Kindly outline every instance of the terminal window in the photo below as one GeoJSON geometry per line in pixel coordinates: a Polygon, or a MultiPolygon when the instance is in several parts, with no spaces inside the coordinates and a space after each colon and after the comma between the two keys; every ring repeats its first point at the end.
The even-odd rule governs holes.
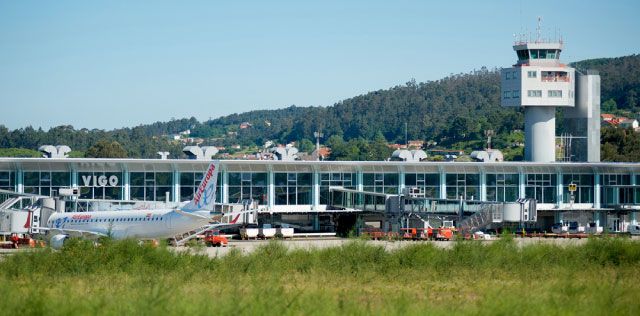
{"type": "Polygon", "coordinates": [[[574,198],[574,203],[593,203],[593,190],[594,178],[592,174],[564,174],[563,177],[563,203],[570,203],[571,193],[568,188],[569,184],[576,184],[577,191],[573,192],[574,198]]]}
{"type": "Polygon", "coordinates": [[[519,174],[486,174],[487,190],[487,201],[508,202],[513,202],[517,200],[518,196],[518,190],[519,174]]]}
{"type": "Polygon", "coordinates": [[[0,171],[0,189],[13,191],[14,189],[13,182],[14,184],[13,177],[13,172],[9,171],[0,171]]]}
{"type": "Polygon", "coordinates": [[[557,199],[556,193],[557,191],[557,178],[556,174],[526,174],[525,191],[525,196],[528,198],[532,198],[536,199],[538,203],[556,203],[557,199]]]}
{"type": "MultiPolygon", "coordinates": [[[[357,189],[356,178],[356,173],[320,173],[320,205],[327,205],[331,204],[338,205],[342,202],[337,200],[331,201],[331,195],[329,189],[330,186],[338,186],[343,187],[347,189],[357,189]]],[[[334,199],[338,199],[342,195],[334,195],[334,199]]]]}
{"type": "Polygon", "coordinates": [[[164,201],[168,196],[170,201],[172,198],[172,189],[173,175],[169,172],[130,172],[130,195],[132,200],[157,201],[164,201]]]}
{"type": "Polygon", "coordinates": [[[601,198],[606,207],[608,205],[628,204],[634,202],[634,194],[637,189],[631,186],[631,177],[627,174],[603,174],[601,177],[601,198]]]}
{"type": "Polygon", "coordinates": [[[229,183],[228,187],[229,201],[231,203],[241,203],[246,200],[250,200],[257,201],[259,204],[264,205],[268,204],[267,173],[253,172],[245,172],[241,173],[228,173],[228,179],[229,183]]]}
{"type": "Polygon", "coordinates": [[[436,173],[407,173],[405,176],[405,186],[410,188],[415,187],[419,188],[425,197],[435,198],[439,198],[440,186],[440,175],[436,173]]]}
{"type": "Polygon", "coordinates": [[[50,196],[55,196],[61,187],[69,187],[71,184],[71,175],[69,172],[33,171],[26,171],[23,175],[24,192],[26,193],[50,196]]]}
{"type": "Polygon", "coordinates": [[[363,173],[363,179],[364,191],[383,193],[390,194],[398,194],[399,178],[397,173],[363,173]]]}
{"type": "Polygon", "coordinates": [[[479,174],[468,174],[460,173],[458,174],[446,174],[446,195],[447,199],[457,199],[462,198],[466,200],[480,200],[479,191],[480,183],[479,178],[479,174]]]}
{"type": "Polygon", "coordinates": [[[275,187],[274,185],[275,193],[275,205],[308,205],[312,204],[311,200],[312,184],[312,173],[274,173],[275,187]]]}

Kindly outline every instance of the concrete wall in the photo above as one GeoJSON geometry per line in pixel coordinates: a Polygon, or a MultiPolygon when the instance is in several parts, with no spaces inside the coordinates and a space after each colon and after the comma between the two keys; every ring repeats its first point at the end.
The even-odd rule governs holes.
{"type": "Polygon", "coordinates": [[[525,160],[535,162],[551,162],[555,161],[555,107],[525,107],[525,160]]]}
{"type": "Polygon", "coordinates": [[[568,108],[564,109],[564,121],[565,132],[578,137],[586,137],[581,139],[573,139],[571,148],[572,161],[585,162],[600,162],[600,103],[601,99],[600,92],[600,76],[597,74],[583,74],[577,73],[576,78],[576,106],[573,108],[568,108]]]}

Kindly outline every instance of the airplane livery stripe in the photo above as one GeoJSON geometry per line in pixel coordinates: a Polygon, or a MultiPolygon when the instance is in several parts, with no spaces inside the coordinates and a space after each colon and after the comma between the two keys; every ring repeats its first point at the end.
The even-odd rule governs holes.
{"type": "Polygon", "coordinates": [[[212,164],[209,168],[206,175],[197,191],[195,196],[194,199],[194,204],[198,204],[199,203],[206,188],[215,170],[215,165],[212,164]]]}

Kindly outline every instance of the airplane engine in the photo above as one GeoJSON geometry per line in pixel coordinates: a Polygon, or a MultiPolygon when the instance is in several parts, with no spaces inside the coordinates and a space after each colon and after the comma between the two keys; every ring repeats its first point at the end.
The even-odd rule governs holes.
{"type": "Polygon", "coordinates": [[[67,235],[61,234],[57,234],[52,237],[50,241],[50,247],[54,249],[61,249],[63,246],[65,241],[68,237],[67,235]]]}

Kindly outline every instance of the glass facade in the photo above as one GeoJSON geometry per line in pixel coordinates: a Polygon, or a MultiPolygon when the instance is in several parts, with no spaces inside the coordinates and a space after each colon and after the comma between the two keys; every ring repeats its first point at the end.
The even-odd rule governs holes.
{"type": "MultiPolygon", "coordinates": [[[[334,186],[387,194],[398,194],[401,187],[420,189],[426,198],[439,198],[477,200],[500,202],[514,202],[520,197],[535,198],[544,210],[562,210],[572,201],[577,204],[592,204],[599,202],[599,207],[615,209],[619,205],[640,204],[640,167],[612,164],[606,168],[597,165],[592,169],[582,165],[566,167],[562,164],[551,166],[525,165],[517,168],[508,164],[498,167],[492,165],[455,167],[445,165],[435,168],[431,165],[410,166],[405,173],[400,165],[397,170],[386,163],[383,167],[375,165],[354,166],[352,162],[341,166],[338,162],[311,168],[303,163],[299,166],[288,164],[273,169],[264,167],[265,162],[256,162],[256,166],[243,162],[241,167],[230,168],[235,172],[221,171],[218,175],[217,202],[241,203],[245,200],[252,199],[262,205],[274,205],[273,211],[293,209],[277,206],[314,205],[316,188],[319,193],[317,202],[321,205],[342,205],[333,199],[340,198],[340,194],[330,195],[329,187],[334,186]],[[569,191],[569,184],[576,184],[576,190],[573,194],[569,191]],[[312,171],[317,170],[317,179],[312,171]],[[314,187],[314,180],[319,187],[314,187]],[[554,206],[550,204],[566,204],[554,206]]],[[[91,168],[102,170],[113,170],[120,165],[98,165],[76,165],[80,172],[46,171],[47,165],[13,166],[5,164],[0,172],[0,189],[17,190],[22,188],[22,192],[48,196],[57,195],[60,188],[78,185],[83,199],[104,199],[111,200],[127,198],[142,201],[164,201],[168,197],[170,201],[191,201],[200,183],[203,166],[193,165],[198,172],[171,172],[167,166],[148,172],[126,172],[85,171],[91,168]]],[[[351,203],[364,204],[370,202],[358,197],[351,203]]],[[[53,170],[66,170],[63,165],[51,165],[53,170]]],[[[181,171],[191,167],[180,166],[181,171]]],[[[593,206],[579,206],[589,208],[593,206]]]]}
{"type": "Polygon", "coordinates": [[[601,177],[601,201],[606,205],[613,205],[629,203],[633,203],[634,189],[630,187],[631,181],[631,176],[627,174],[603,174],[601,177]]]}
{"type": "Polygon", "coordinates": [[[275,205],[308,205],[312,204],[312,173],[274,173],[275,185],[275,205]]]}
{"type": "Polygon", "coordinates": [[[406,173],[405,176],[405,186],[409,188],[417,187],[424,193],[425,197],[434,198],[440,198],[440,175],[436,173],[406,173]]]}
{"type": "Polygon", "coordinates": [[[57,195],[58,191],[61,187],[71,187],[71,173],[69,172],[34,171],[26,171],[23,175],[24,193],[35,194],[49,196],[53,196],[57,195]]]}
{"type": "Polygon", "coordinates": [[[320,204],[323,205],[330,204],[330,197],[329,186],[338,186],[343,187],[347,189],[357,189],[356,174],[354,173],[320,173],[320,204]]]}
{"type": "Polygon", "coordinates": [[[243,200],[248,200],[252,199],[262,205],[268,204],[267,173],[258,173],[245,172],[241,173],[228,173],[228,179],[229,183],[228,185],[229,203],[242,203],[243,200]]]}
{"type": "Polygon", "coordinates": [[[5,190],[9,190],[11,191],[15,190],[15,176],[14,172],[10,171],[0,171],[0,189],[5,190]]]}
{"type": "Polygon", "coordinates": [[[480,183],[479,174],[461,173],[456,174],[446,174],[446,199],[459,199],[461,198],[469,200],[479,200],[480,198],[479,191],[480,183]]]}
{"type": "Polygon", "coordinates": [[[519,174],[502,174],[486,174],[486,197],[487,201],[506,202],[513,202],[517,200],[519,196],[519,174]]]}
{"type": "Polygon", "coordinates": [[[132,200],[151,201],[163,201],[167,200],[172,201],[173,199],[172,192],[173,174],[169,172],[130,172],[130,197],[132,200]]]}
{"type": "Polygon", "coordinates": [[[396,173],[363,173],[363,185],[364,191],[376,192],[380,193],[393,194],[398,194],[399,179],[399,175],[396,173]]]}
{"type": "Polygon", "coordinates": [[[123,173],[119,172],[78,172],[78,184],[80,188],[80,198],[87,199],[123,199],[123,186],[124,182],[123,173]]]}
{"type": "Polygon", "coordinates": [[[569,190],[569,184],[575,184],[577,188],[575,192],[573,192],[574,199],[574,203],[594,203],[594,188],[593,190],[594,179],[593,175],[587,174],[566,174],[562,176],[563,178],[563,203],[571,203],[571,193],[569,190]]]}
{"type": "Polygon", "coordinates": [[[538,203],[557,203],[557,174],[527,174],[525,184],[525,198],[532,198],[536,199],[538,203]]]}

